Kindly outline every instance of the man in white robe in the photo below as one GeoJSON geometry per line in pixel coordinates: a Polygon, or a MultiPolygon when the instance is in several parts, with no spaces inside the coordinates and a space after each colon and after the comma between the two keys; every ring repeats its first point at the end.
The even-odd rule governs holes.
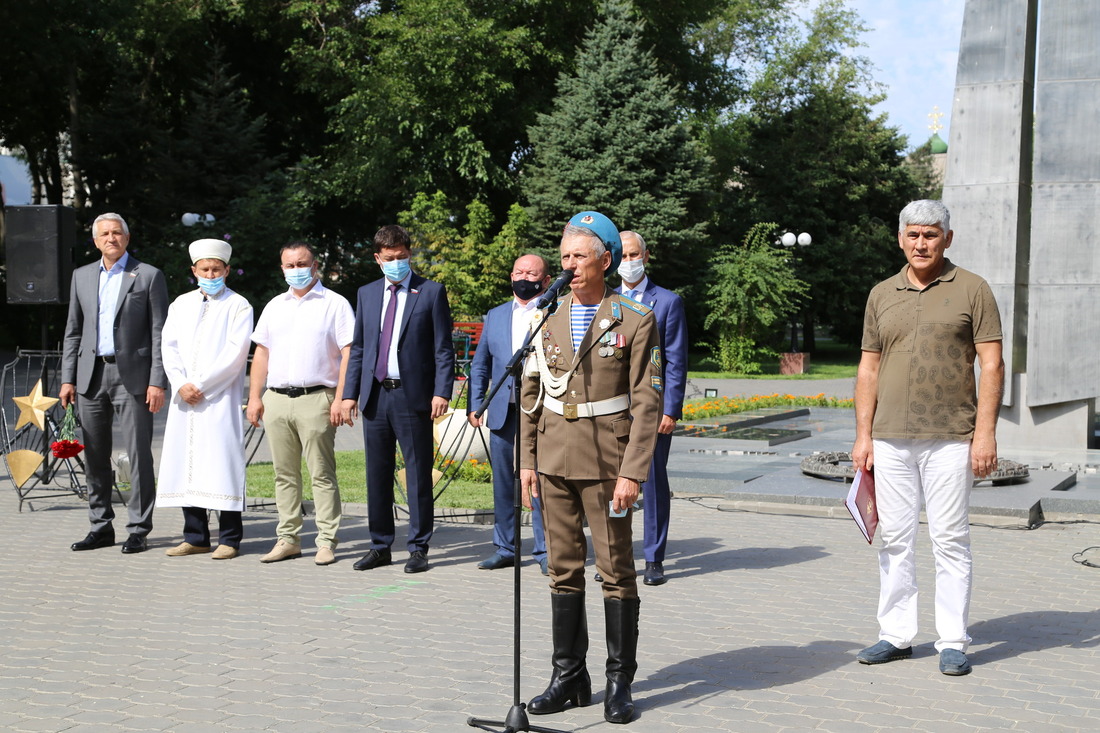
{"type": "Polygon", "coordinates": [[[243,534],[242,513],[245,501],[245,471],[242,404],[243,384],[253,325],[253,309],[246,299],[224,286],[232,247],[220,239],[202,239],[188,247],[198,288],[177,298],[170,306],[162,337],[162,355],[171,390],[157,489],[156,507],[182,507],[184,516],[184,542],[166,551],[168,556],[184,556],[211,552],[208,510],[219,511],[219,545],[211,555],[215,560],[236,557],[243,534]]]}

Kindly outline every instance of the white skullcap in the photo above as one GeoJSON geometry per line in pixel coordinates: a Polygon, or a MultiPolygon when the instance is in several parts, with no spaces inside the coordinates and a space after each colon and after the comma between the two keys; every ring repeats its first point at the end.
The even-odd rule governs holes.
{"type": "Polygon", "coordinates": [[[211,239],[202,239],[192,242],[189,246],[189,253],[193,264],[202,259],[218,259],[228,264],[232,253],[232,248],[230,244],[222,240],[209,238],[211,239]]]}

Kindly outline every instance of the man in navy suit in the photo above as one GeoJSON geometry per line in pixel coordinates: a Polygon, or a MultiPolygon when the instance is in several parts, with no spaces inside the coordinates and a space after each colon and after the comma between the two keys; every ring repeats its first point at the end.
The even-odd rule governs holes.
{"type": "MultiPolygon", "coordinates": [[[[494,554],[477,565],[479,569],[495,569],[514,566],[515,518],[514,507],[516,404],[516,392],[512,377],[505,374],[505,367],[526,339],[538,297],[550,284],[549,265],[541,255],[527,254],[516,259],[511,273],[512,289],[515,297],[510,301],[492,309],[485,316],[481,340],[471,364],[468,416],[470,424],[476,428],[485,423],[491,431],[490,450],[494,489],[494,554]],[[481,419],[474,415],[482,406],[490,386],[499,383],[503,379],[508,380],[496,394],[481,419]]],[[[540,502],[534,501],[532,505],[532,525],[534,536],[533,558],[538,562],[544,575],[548,570],[540,502]]]]}
{"type": "Polygon", "coordinates": [[[409,509],[406,574],[427,571],[427,552],[434,525],[434,503],[432,491],[433,420],[447,411],[453,388],[455,355],[451,335],[453,324],[444,286],[410,272],[411,242],[407,231],[398,225],[383,226],[374,237],[375,259],[385,276],[358,289],[354,335],[347,369],[342,406],[344,420],[350,425],[358,410],[362,410],[367,466],[368,524],[372,542],[369,552],[353,566],[357,570],[367,570],[390,564],[395,531],[393,510],[396,443],[400,445],[406,468],[406,491],[409,509]]]}
{"type": "Polygon", "coordinates": [[[669,529],[671,496],[667,472],[667,466],[673,430],[681,417],[685,393],[688,349],[687,331],[683,303],[679,295],[652,283],[644,272],[650,253],[643,238],[634,231],[622,231],[620,235],[623,247],[622,258],[618,271],[623,281],[620,292],[650,307],[657,317],[661,348],[664,359],[662,374],[664,384],[663,409],[649,477],[642,485],[644,525],[644,550],[646,566],[643,582],[647,585],[659,585],[666,582],[663,566],[669,529]]]}

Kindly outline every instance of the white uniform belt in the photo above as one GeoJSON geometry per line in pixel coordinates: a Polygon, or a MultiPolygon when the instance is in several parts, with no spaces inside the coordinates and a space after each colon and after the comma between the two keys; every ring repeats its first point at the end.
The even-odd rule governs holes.
{"type": "Polygon", "coordinates": [[[598,401],[575,404],[565,403],[547,394],[544,398],[543,405],[555,413],[561,415],[567,420],[572,420],[613,414],[628,409],[630,405],[629,395],[623,394],[611,398],[598,401]]]}

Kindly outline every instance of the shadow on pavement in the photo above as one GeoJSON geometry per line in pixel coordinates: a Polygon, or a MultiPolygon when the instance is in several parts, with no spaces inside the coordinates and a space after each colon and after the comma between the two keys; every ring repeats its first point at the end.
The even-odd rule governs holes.
{"type": "Polygon", "coordinates": [[[776,645],[756,646],[722,652],[680,662],[649,673],[646,679],[634,684],[640,711],[702,699],[731,690],[772,689],[823,675],[856,662],[849,652],[862,647],[857,644],[838,640],[818,640],[802,646],[776,645]],[[663,687],[669,687],[664,692],[651,693],[663,687]]]}
{"type": "Polygon", "coordinates": [[[1031,652],[1060,647],[1075,648],[1100,647],[1100,609],[1084,612],[1046,611],[1019,613],[975,623],[968,628],[975,644],[994,644],[994,646],[973,651],[969,655],[975,664],[999,661],[1031,652]]]}
{"type": "Polygon", "coordinates": [[[669,543],[676,550],[669,553],[666,562],[668,572],[677,576],[691,576],[723,570],[746,569],[769,569],[822,559],[831,555],[821,546],[775,547],[747,547],[717,551],[706,549],[720,546],[715,538],[698,538],[686,543],[669,543]],[[690,546],[690,552],[680,548],[685,545],[690,546]],[[698,547],[700,543],[705,544],[703,548],[698,547]]]}

